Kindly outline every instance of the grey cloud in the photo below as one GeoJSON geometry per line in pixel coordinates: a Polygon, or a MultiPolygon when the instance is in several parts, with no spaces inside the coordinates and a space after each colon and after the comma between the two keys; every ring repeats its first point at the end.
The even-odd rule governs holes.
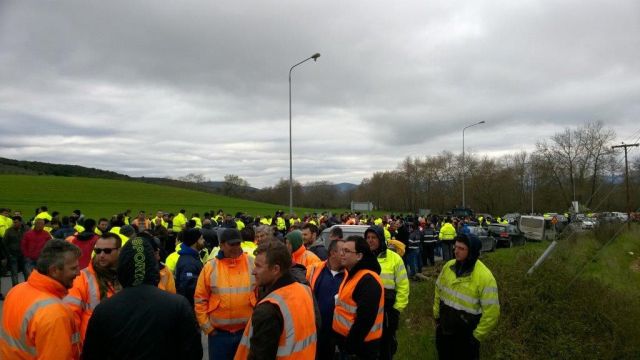
{"type": "Polygon", "coordinates": [[[297,2],[202,2],[160,3],[151,1],[90,3],[79,1],[59,3],[1,2],[0,15],[0,121],[20,124],[0,133],[0,146],[14,158],[43,160],[53,151],[56,159],[72,163],[81,161],[134,175],[162,176],[201,172],[215,180],[230,172],[244,177],[255,186],[273,185],[279,178],[288,178],[288,67],[316,52],[323,54],[316,64],[311,61],[293,70],[294,177],[303,181],[324,179],[356,181],[376,170],[392,169],[407,155],[422,156],[446,150],[460,152],[462,127],[484,119],[487,123],[468,132],[468,152],[495,154],[534,148],[535,142],[567,127],[599,119],[622,135],[637,130],[640,96],[640,3],[632,0],[618,1],[615,6],[601,0],[585,2],[572,1],[498,2],[407,1],[395,4],[358,1],[297,2]],[[94,138],[97,146],[78,161],[75,154],[94,138]],[[55,133],[33,137],[32,129],[55,127],[55,133]]]}

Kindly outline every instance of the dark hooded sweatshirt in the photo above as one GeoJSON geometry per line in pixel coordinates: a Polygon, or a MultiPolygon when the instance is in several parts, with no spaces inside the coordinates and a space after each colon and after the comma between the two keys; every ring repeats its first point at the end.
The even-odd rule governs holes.
{"type": "MultiPolygon", "coordinates": [[[[386,258],[388,249],[386,243],[384,235],[384,231],[381,227],[377,226],[371,226],[366,230],[364,236],[366,240],[367,233],[372,232],[378,237],[379,241],[379,246],[377,250],[373,252],[376,258],[386,258]]],[[[392,289],[388,289],[384,288],[385,310],[393,309],[394,303],[395,305],[396,291],[392,289]]]]}
{"type": "MultiPolygon", "coordinates": [[[[356,319],[350,330],[349,334],[345,337],[334,332],[337,339],[337,343],[344,352],[352,354],[364,359],[376,359],[379,349],[379,339],[367,342],[363,341],[374,324],[378,311],[378,302],[374,299],[379,299],[383,291],[377,280],[372,276],[368,274],[360,279],[353,292],[353,300],[357,304],[356,319]]],[[[380,275],[381,268],[376,258],[370,255],[366,255],[349,271],[345,281],[349,281],[361,270],[370,270],[380,275]]]]}
{"type": "Polygon", "coordinates": [[[101,302],[96,308],[89,322],[82,354],[83,359],[202,359],[203,354],[200,331],[191,307],[184,297],[166,292],[157,288],[159,277],[158,267],[152,247],[147,241],[141,238],[131,239],[122,249],[119,256],[118,278],[124,290],[101,302]]]}

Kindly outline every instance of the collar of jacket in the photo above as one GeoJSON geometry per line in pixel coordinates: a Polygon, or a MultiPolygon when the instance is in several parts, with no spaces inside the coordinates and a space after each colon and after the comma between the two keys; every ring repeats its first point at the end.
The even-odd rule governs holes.
{"type": "Polygon", "coordinates": [[[292,253],[292,258],[295,259],[299,259],[300,256],[307,250],[304,244],[299,247],[301,248],[299,248],[292,253]]]}
{"type": "Polygon", "coordinates": [[[267,295],[276,290],[283,287],[291,284],[295,282],[294,278],[293,277],[290,272],[286,272],[286,273],[282,275],[279,279],[276,280],[272,286],[268,288],[266,292],[264,293],[262,298],[266,297],[267,295]]]}
{"type": "Polygon", "coordinates": [[[57,297],[61,299],[67,295],[68,291],[63,285],[56,280],[46,275],[41,274],[38,270],[34,270],[31,274],[27,280],[28,284],[37,289],[48,293],[57,297]]]}
{"type": "Polygon", "coordinates": [[[180,245],[180,249],[178,252],[179,255],[190,255],[199,258],[199,254],[198,251],[197,251],[183,243],[180,245]]]}

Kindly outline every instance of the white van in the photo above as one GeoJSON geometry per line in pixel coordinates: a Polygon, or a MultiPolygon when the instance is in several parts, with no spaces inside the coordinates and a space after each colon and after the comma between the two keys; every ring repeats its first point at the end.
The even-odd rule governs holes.
{"type": "Polygon", "coordinates": [[[557,227],[553,222],[551,218],[540,216],[521,216],[518,223],[518,226],[520,230],[524,235],[526,239],[539,241],[546,240],[555,240],[558,234],[557,227]]]}
{"type": "Polygon", "coordinates": [[[341,228],[343,232],[343,239],[345,239],[352,235],[364,236],[365,231],[371,226],[367,225],[335,225],[330,228],[325,228],[320,235],[326,247],[328,248],[330,242],[329,237],[329,233],[333,227],[337,227],[341,228]]]}

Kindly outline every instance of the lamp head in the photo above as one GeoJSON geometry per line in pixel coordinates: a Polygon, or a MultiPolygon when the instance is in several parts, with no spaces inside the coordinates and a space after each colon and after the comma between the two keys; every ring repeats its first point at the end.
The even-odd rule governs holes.
{"type": "Polygon", "coordinates": [[[484,124],[485,123],[484,119],[483,121],[481,121],[477,124],[484,124]]]}
{"type": "Polygon", "coordinates": [[[313,59],[315,60],[313,61],[317,61],[317,59],[321,56],[320,53],[316,53],[310,57],[313,59]]]}

